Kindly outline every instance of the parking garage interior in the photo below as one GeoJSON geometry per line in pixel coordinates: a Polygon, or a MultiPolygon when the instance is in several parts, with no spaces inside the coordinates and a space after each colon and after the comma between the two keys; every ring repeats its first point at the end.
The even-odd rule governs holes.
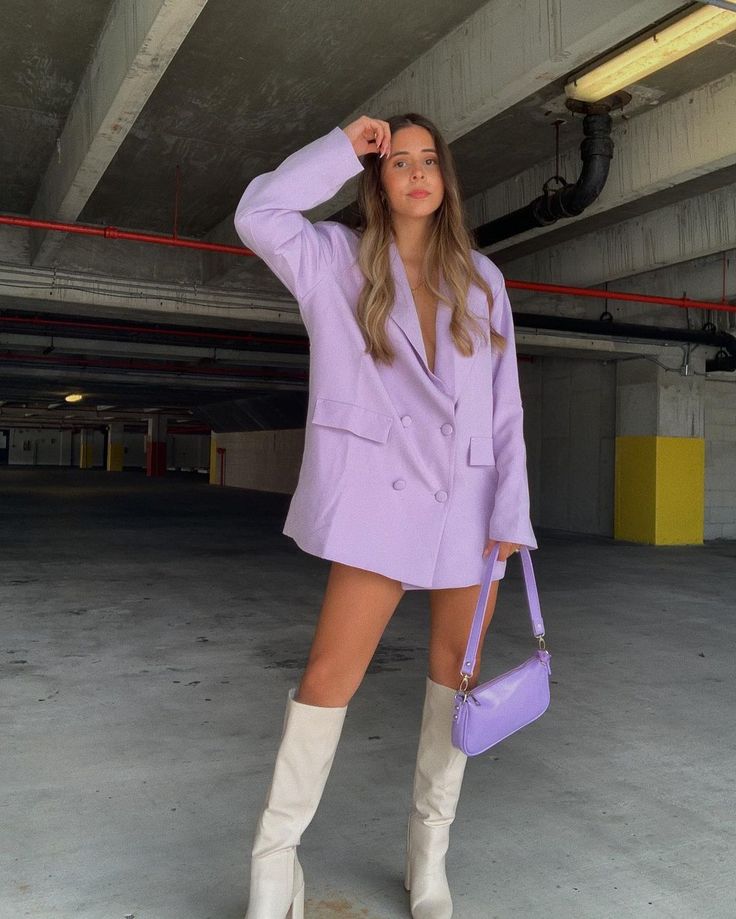
{"type": "MultiPolygon", "coordinates": [[[[4,829],[0,916],[40,919],[241,919],[247,902],[250,842],[269,781],[286,694],[304,667],[330,564],[301,550],[281,532],[303,456],[310,373],[308,337],[294,297],[234,233],[233,212],[247,183],[305,144],[361,116],[420,111],[435,120],[453,151],[476,246],[504,272],[513,308],[533,523],[540,547],[532,554],[552,659],[552,702],[540,721],[469,763],[447,862],[457,915],[497,919],[734,919],[732,794],[736,500],[736,3],[426,0],[407,4],[238,3],[233,0],[4,0],[0,49],[0,592],[4,829]],[[581,99],[586,78],[669,30],[698,39],[593,101],[581,99]]],[[[410,915],[402,879],[404,838],[428,653],[427,592],[404,595],[352,704],[323,802],[299,849],[307,878],[307,918],[379,919],[410,915]]],[[[484,656],[484,676],[511,667],[530,646],[521,569],[509,562],[484,656]]],[[[354,180],[307,216],[355,225],[354,180]]]]}

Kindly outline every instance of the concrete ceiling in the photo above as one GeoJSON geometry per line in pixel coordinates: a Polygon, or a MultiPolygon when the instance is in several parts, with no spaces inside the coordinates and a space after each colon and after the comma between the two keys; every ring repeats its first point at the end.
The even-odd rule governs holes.
{"type": "MultiPolygon", "coordinates": [[[[245,184],[310,140],[366,112],[380,117],[401,111],[421,110],[435,119],[453,148],[472,226],[501,215],[535,197],[554,166],[554,121],[561,118],[560,151],[566,178],[577,178],[582,121],[565,110],[563,87],[570,74],[665,18],[701,5],[662,1],[496,0],[411,0],[398,9],[387,0],[350,4],[216,0],[54,0],[4,0],[0,49],[0,212],[171,234],[177,166],[180,172],[179,234],[233,243],[232,214],[245,184]]],[[[22,405],[51,405],[71,389],[83,389],[90,404],[115,404],[134,413],[155,405],[184,414],[206,404],[305,388],[309,350],[295,305],[279,282],[256,260],[0,226],[0,426],[22,405]]],[[[631,267],[606,263],[550,277],[550,253],[664,214],[665,207],[684,208],[695,195],[727,193],[736,173],[736,31],[630,88],[632,103],[614,116],[616,152],[611,177],[599,200],[581,217],[511,239],[489,253],[510,276],[593,285],[667,269],[686,261],[687,247],[661,236],[665,251],[631,259],[631,267]]],[[[716,198],[703,216],[705,241],[691,256],[712,257],[734,246],[731,226],[716,198]]],[[[351,184],[311,217],[337,217],[352,200],[351,184]]],[[[565,312],[566,303],[537,303],[540,309],[565,312]]]]}

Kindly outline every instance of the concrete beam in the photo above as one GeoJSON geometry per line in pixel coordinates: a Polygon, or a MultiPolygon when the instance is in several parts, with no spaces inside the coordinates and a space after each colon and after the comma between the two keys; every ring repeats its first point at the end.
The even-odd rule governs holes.
{"type": "MultiPolygon", "coordinates": [[[[129,370],[123,375],[116,369],[95,368],[84,373],[84,388],[94,388],[96,384],[104,384],[120,393],[123,387],[147,386],[159,391],[163,388],[171,388],[180,394],[186,388],[187,393],[204,390],[220,393],[226,390],[241,394],[245,391],[264,390],[306,391],[308,382],[274,380],[260,381],[244,377],[240,374],[229,375],[204,373],[185,377],[179,372],[152,372],[129,370]]],[[[23,387],[25,400],[31,387],[29,381],[47,381],[52,389],[58,390],[59,385],[79,387],[79,368],[49,367],[3,366],[3,380],[10,384],[16,379],[23,387]]],[[[0,414],[1,418],[5,419],[5,414],[0,414]]]]}
{"type": "MultiPolygon", "coordinates": [[[[618,290],[719,301],[724,294],[724,262],[726,258],[725,297],[731,303],[736,297],[736,251],[733,247],[736,236],[736,196],[731,186],[704,195],[696,196],[582,236],[552,245],[524,257],[506,260],[501,253],[492,255],[507,276],[515,279],[593,287],[609,283],[618,290]]],[[[514,306],[519,309],[580,315],[602,312],[603,302],[540,295],[517,290],[511,295],[514,306]]],[[[610,301],[608,308],[615,317],[671,324],[686,324],[685,310],[658,306],[610,301]]],[[[736,327],[736,315],[720,314],[718,321],[724,329],[736,327]]],[[[705,312],[694,311],[705,320],[705,312]]]]}
{"type": "Polygon", "coordinates": [[[308,369],[309,354],[294,354],[242,349],[234,349],[206,346],[186,346],[94,338],[75,338],[69,335],[36,335],[0,332],[0,349],[16,352],[29,351],[36,353],[41,349],[52,348],[55,355],[109,356],[117,358],[140,358],[152,360],[192,361],[207,358],[229,366],[247,366],[308,369]]]}
{"type": "Polygon", "coordinates": [[[251,328],[273,324],[304,328],[296,303],[281,300],[251,297],[240,291],[200,288],[195,285],[181,285],[154,283],[73,272],[0,265],[0,307],[24,310],[40,309],[46,312],[92,314],[98,317],[133,319],[143,316],[175,323],[178,319],[189,324],[198,319],[210,322],[216,318],[220,327],[244,329],[246,321],[251,328]]]}
{"type": "MultiPolygon", "coordinates": [[[[613,361],[635,357],[654,357],[674,368],[680,366],[687,344],[678,342],[661,342],[612,338],[595,338],[590,336],[523,329],[517,328],[515,332],[515,340],[517,349],[520,354],[589,359],[604,361],[613,361]]],[[[705,346],[703,352],[712,357],[718,349],[705,346]]]]}
{"type": "MultiPolygon", "coordinates": [[[[589,286],[641,274],[729,250],[736,240],[736,195],[730,186],[702,195],[696,196],[557,244],[551,239],[544,241],[552,244],[531,254],[518,258],[505,258],[503,252],[490,254],[510,277],[539,281],[589,286]]],[[[708,299],[714,296],[714,291],[706,292],[699,288],[698,297],[708,299]]],[[[736,279],[731,286],[736,288],[736,279]]]]}
{"type": "MultiPolygon", "coordinates": [[[[499,242],[487,250],[493,256],[512,258],[514,252],[542,244],[542,237],[554,238],[557,231],[568,240],[575,234],[589,233],[591,220],[598,226],[617,221],[616,210],[626,206],[626,217],[637,211],[644,212],[653,205],[647,198],[736,165],[736,74],[731,74],[628,120],[618,120],[612,131],[615,147],[608,180],[598,199],[579,216],[561,220],[547,227],[541,227],[499,242]]],[[[543,182],[556,172],[554,159],[550,159],[466,201],[465,208],[471,225],[478,226],[494,218],[515,210],[542,194],[543,182]]],[[[571,182],[578,176],[580,169],[579,149],[561,155],[561,173],[571,182]]],[[[695,233],[687,230],[686,237],[690,244],[698,238],[695,233]]]]}
{"type": "MultiPolygon", "coordinates": [[[[34,218],[71,222],[76,220],[157,84],[208,0],[115,0],[108,16],[81,82],[58,143],[39,188],[31,213],[34,218]]],[[[62,233],[35,233],[33,263],[42,267],[52,264],[65,237],[62,233]]]]}
{"type": "MultiPolygon", "coordinates": [[[[415,110],[429,113],[441,128],[449,143],[480,126],[539,89],[579,68],[591,59],[683,6],[669,0],[615,0],[602,4],[591,4],[585,0],[491,0],[340,122],[343,127],[364,113],[374,115],[415,110]]],[[[353,181],[330,201],[310,213],[311,219],[325,219],[354,200],[353,181]]],[[[219,242],[237,242],[231,214],[209,234],[208,239],[219,242]]],[[[228,270],[228,263],[214,256],[205,267],[207,282],[228,270]]]]}

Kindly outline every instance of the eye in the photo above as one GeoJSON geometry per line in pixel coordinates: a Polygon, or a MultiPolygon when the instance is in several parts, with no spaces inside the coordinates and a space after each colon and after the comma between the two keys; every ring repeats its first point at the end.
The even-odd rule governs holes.
{"type": "MultiPolygon", "coordinates": [[[[437,164],[438,162],[436,158],[432,157],[425,158],[425,163],[430,163],[437,164]]],[[[406,161],[400,160],[394,162],[394,167],[397,167],[402,164],[406,164],[406,161]]]]}

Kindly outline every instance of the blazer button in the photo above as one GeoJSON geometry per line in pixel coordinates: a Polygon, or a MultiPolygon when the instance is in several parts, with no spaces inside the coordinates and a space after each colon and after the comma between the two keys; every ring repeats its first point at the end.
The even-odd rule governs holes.
{"type": "Polygon", "coordinates": [[[405,488],[406,484],[405,480],[401,479],[398,479],[393,482],[393,488],[396,490],[401,490],[405,488]]]}
{"type": "Polygon", "coordinates": [[[441,427],[441,431],[443,435],[447,436],[452,434],[454,430],[453,425],[449,423],[444,423],[441,427]]]}
{"type": "Polygon", "coordinates": [[[438,502],[442,503],[446,501],[448,497],[447,491],[440,490],[435,493],[435,497],[438,502]]]}
{"type": "Polygon", "coordinates": [[[411,416],[407,415],[401,417],[401,422],[404,427],[408,427],[412,424],[412,420],[411,416]]]}

